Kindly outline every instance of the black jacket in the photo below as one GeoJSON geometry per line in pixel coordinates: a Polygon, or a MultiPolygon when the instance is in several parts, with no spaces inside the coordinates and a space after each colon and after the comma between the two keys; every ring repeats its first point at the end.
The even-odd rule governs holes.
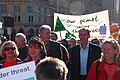
{"type": "MultiPolygon", "coordinates": [[[[71,49],[71,77],[72,79],[70,80],[80,80],[80,45],[78,45],[72,48],[71,49]]],[[[101,48],[92,44],[89,44],[89,49],[88,56],[87,69],[87,73],[88,73],[92,63],[96,60],[100,58],[101,56],[101,48]]]]}
{"type": "Polygon", "coordinates": [[[69,58],[69,54],[66,48],[66,47],[61,44],[57,42],[53,41],[50,40],[48,44],[47,56],[55,57],[60,59],[64,61],[66,63],[67,63],[69,58]]]}

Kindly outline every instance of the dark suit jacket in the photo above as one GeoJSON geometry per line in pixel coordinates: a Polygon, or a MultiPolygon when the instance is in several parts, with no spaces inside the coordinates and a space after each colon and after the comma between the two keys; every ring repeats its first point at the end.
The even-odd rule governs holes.
{"type": "Polygon", "coordinates": [[[69,58],[69,54],[66,48],[66,47],[59,43],[54,41],[50,40],[48,44],[48,48],[49,47],[47,51],[48,53],[47,57],[48,56],[55,57],[60,59],[64,61],[66,63],[67,63],[69,58]]]}
{"type": "MultiPolygon", "coordinates": [[[[70,51],[71,55],[71,80],[80,80],[80,45],[78,45],[76,46],[72,48],[71,49],[71,53],[70,51]]],[[[91,65],[93,62],[101,57],[101,48],[92,44],[89,44],[88,58],[87,67],[87,74],[89,70],[91,66],[91,65]]]]}
{"type": "Polygon", "coordinates": [[[25,60],[23,59],[27,58],[28,49],[28,45],[27,44],[24,48],[18,49],[19,53],[18,59],[19,57],[21,60],[25,60]]]}

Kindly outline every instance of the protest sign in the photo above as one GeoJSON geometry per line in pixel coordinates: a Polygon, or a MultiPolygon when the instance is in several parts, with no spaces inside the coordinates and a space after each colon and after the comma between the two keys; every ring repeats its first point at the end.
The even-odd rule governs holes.
{"type": "Polygon", "coordinates": [[[62,38],[63,39],[65,39],[65,36],[67,32],[68,31],[75,36],[76,36],[76,39],[79,39],[78,35],[78,31],[82,28],[86,28],[90,30],[91,37],[89,38],[98,38],[102,39],[106,38],[110,36],[110,32],[109,21],[108,10],[104,10],[106,11],[102,11],[90,14],[84,15],[66,15],[64,14],[54,13],[54,30],[57,30],[56,32],[58,34],[58,38],[60,39],[59,34],[59,32],[61,32],[62,38]],[[64,25],[64,29],[63,27],[64,30],[57,31],[59,30],[55,28],[57,27],[58,28],[61,28],[59,27],[60,23],[59,24],[59,25],[57,25],[58,21],[59,18],[60,21],[58,22],[60,22],[64,25]]]}
{"type": "Polygon", "coordinates": [[[32,62],[29,62],[17,65],[5,68],[0,69],[0,80],[36,80],[34,70],[35,70],[35,66],[34,61],[30,61],[32,62]]]}

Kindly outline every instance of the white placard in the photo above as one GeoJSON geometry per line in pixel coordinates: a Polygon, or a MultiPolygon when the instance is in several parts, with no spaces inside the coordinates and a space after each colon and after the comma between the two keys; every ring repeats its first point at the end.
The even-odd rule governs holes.
{"type": "Polygon", "coordinates": [[[0,28],[2,28],[2,22],[0,22],[0,28]]]}
{"type": "Polygon", "coordinates": [[[29,62],[17,65],[6,68],[4,68],[0,69],[0,80],[36,80],[34,70],[35,72],[35,65],[34,61],[30,61],[32,62],[29,62]]]}
{"type": "MultiPolygon", "coordinates": [[[[61,21],[65,28],[66,29],[71,33],[75,35],[77,38],[75,39],[79,39],[78,35],[78,31],[82,28],[86,28],[90,30],[91,38],[98,38],[102,39],[106,38],[110,36],[110,32],[109,21],[108,10],[103,11],[90,14],[84,15],[68,15],[56,13],[54,13],[54,29],[56,25],[56,21],[59,16],[60,21],[61,21]],[[103,27],[104,26],[106,27],[103,27]]],[[[67,32],[65,31],[61,31],[62,39],[65,39],[65,36],[67,32]]],[[[56,32],[58,35],[58,39],[60,39],[60,32],[56,32]]]]}

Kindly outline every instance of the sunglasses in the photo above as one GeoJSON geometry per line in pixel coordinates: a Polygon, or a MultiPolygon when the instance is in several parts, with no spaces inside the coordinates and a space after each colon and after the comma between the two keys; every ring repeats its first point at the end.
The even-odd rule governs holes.
{"type": "Polygon", "coordinates": [[[11,48],[11,50],[15,50],[17,48],[13,47],[8,47],[4,48],[5,51],[9,51],[11,48]]]}

